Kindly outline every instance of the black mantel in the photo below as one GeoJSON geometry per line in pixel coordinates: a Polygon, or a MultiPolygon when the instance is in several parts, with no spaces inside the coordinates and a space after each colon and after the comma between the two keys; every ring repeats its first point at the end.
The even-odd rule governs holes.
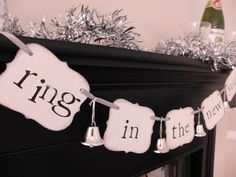
{"type": "MultiPolygon", "coordinates": [[[[0,107],[0,177],[47,177],[124,177],[137,176],[184,156],[190,156],[196,152],[201,151],[202,155],[193,161],[190,173],[192,177],[196,176],[209,177],[213,176],[214,144],[215,130],[208,132],[206,137],[202,138],[195,138],[193,142],[173,150],[166,154],[157,154],[153,153],[158,135],[158,124],[156,123],[154,127],[155,130],[152,136],[152,142],[148,151],[143,154],[139,154],[108,151],[104,146],[92,148],[92,149],[81,144],[85,134],[86,130],[90,123],[91,109],[88,105],[89,99],[83,104],[80,112],[76,114],[72,124],[65,130],[56,132],[47,130],[32,120],[25,119],[23,115],[1,106],[0,107]]],[[[221,90],[224,86],[224,82],[229,73],[212,72],[208,65],[204,64],[200,61],[179,57],[168,56],[145,52],[91,45],[87,45],[67,42],[28,38],[22,38],[25,43],[37,43],[41,44],[50,50],[60,59],[67,62],[70,67],[84,76],[90,84],[92,93],[97,96],[112,101],[118,98],[123,98],[135,103],[149,107],[159,116],[164,116],[169,110],[190,106],[195,109],[200,106],[202,101],[216,89],[221,90]]],[[[14,58],[15,54],[18,49],[5,38],[0,37],[0,63],[1,73],[5,68],[5,63],[9,62],[14,58]]],[[[102,135],[106,128],[106,122],[108,118],[109,109],[101,105],[97,104],[96,115],[96,119],[102,135]]],[[[230,105],[235,105],[235,99],[230,105]]]]}

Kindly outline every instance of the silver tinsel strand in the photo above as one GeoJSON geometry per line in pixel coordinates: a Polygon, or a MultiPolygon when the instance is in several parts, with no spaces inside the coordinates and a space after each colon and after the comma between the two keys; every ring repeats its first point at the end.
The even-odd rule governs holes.
{"type": "Polygon", "coordinates": [[[11,17],[9,14],[8,21],[8,25],[7,29],[4,29],[10,33],[14,34],[18,36],[22,36],[26,33],[25,32],[21,26],[21,25],[18,24],[19,20],[19,19],[15,17],[11,17]]]}
{"type": "Polygon", "coordinates": [[[224,70],[233,69],[236,64],[236,41],[232,41],[225,43],[218,43],[216,44],[211,42],[209,38],[204,38],[198,33],[194,33],[190,32],[185,34],[184,35],[177,38],[171,38],[165,41],[160,42],[157,47],[155,52],[168,55],[183,56],[193,59],[199,59],[203,62],[209,64],[212,70],[224,70]]]}
{"type": "MultiPolygon", "coordinates": [[[[8,20],[8,26],[2,29],[18,36],[28,36],[38,38],[76,42],[91,44],[96,44],[100,45],[138,50],[141,42],[139,34],[134,32],[133,33],[134,27],[128,25],[126,16],[120,15],[121,10],[117,10],[112,13],[101,15],[95,10],[91,10],[87,7],[81,6],[80,11],[77,13],[78,7],[73,7],[68,10],[65,15],[58,18],[50,19],[46,25],[47,19],[45,18],[41,21],[39,25],[32,23],[30,29],[30,34],[26,33],[19,24],[19,19],[15,17],[13,19],[10,15],[3,17],[8,20]]],[[[165,41],[160,42],[155,52],[169,55],[184,56],[193,59],[199,59],[210,66],[214,70],[222,70],[235,68],[236,62],[236,41],[215,44],[210,42],[209,38],[204,38],[198,33],[189,32],[177,38],[171,38],[165,41]]]]}
{"type": "Polygon", "coordinates": [[[67,11],[64,20],[62,17],[58,18],[51,19],[48,27],[46,23],[47,21],[45,17],[38,26],[35,22],[31,24],[31,32],[30,37],[61,40],[67,41],[84,43],[89,44],[95,44],[107,46],[123,48],[139,50],[140,38],[139,40],[140,34],[133,32],[134,28],[129,26],[128,27],[127,18],[128,17],[120,15],[121,10],[117,10],[112,13],[101,15],[95,10],[91,10],[87,7],[81,6],[80,12],[77,14],[77,7],[72,7],[67,11]]]}
{"type": "Polygon", "coordinates": [[[14,34],[18,36],[23,36],[25,33],[22,27],[20,27],[22,26],[18,24],[19,20],[19,19],[15,17],[11,17],[11,15],[9,14],[6,14],[0,18],[6,19],[5,20],[5,24],[2,30],[14,34]]]}

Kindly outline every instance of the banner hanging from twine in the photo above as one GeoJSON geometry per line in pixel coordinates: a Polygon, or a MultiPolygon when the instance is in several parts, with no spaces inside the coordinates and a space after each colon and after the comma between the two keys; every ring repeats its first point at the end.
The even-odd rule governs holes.
{"type": "MultiPolygon", "coordinates": [[[[197,111],[193,111],[193,108],[189,107],[171,110],[167,114],[165,119],[157,117],[151,108],[141,106],[137,103],[134,104],[122,98],[115,100],[113,103],[102,98],[96,97],[91,93],[89,84],[85,78],[77,72],[69,68],[67,64],[59,60],[54,54],[44,47],[38,44],[25,44],[13,35],[6,32],[0,32],[20,48],[12,62],[7,64],[7,68],[0,76],[0,104],[25,115],[25,117],[34,120],[46,128],[52,130],[57,131],[65,129],[71,124],[75,114],[79,111],[82,103],[89,97],[92,101],[92,127],[98,128],[95,122],[95,104],[96,102],[104,105],[110,107],[109,117],[106,130],[104,134],[104,140],[100,140],[99,132],[95,133],[93,128],[89,136],[89,140],[84,143],[92,147],[104,144],[107,149],[114,151],[120,151],[138,153],[138,154],[145,153],[150,147],[154,124],[156,119],[160,124],[160,140],[165,139],[163,135],[163,126],[166,127],[166,146],[171,150],[189,143],[193,140],[195,132],[194,128],[195,124],[194,118],[194,114],[198,114],[198,120],[197,129],[200,124],[200,112],[202,112],[205,123],[208,130],[212,130],[223,117],[225,112],[229,109],[228,102],[232,100],[236,92],[236,69],[234,69],[228,77],[225,83],[225,88],[221,91],[216,90],[205,99],[203,101],[201,107],[197,111]]],[[[164,144],[158,143],[163,141],[157,141],[157,152],[165,152],[160,151],[164,144]]]]}

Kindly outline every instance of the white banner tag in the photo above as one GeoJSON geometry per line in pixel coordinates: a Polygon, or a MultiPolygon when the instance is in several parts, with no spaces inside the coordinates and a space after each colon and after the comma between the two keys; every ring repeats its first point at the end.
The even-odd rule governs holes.
{"type": "Polygon", "coordinates": [[[188,108],[181,108],[178,110],[173,110],[167,113],[166,117],[171,119],[167,121],[166,122],[166,138],[167,144],[170,149],[174,149],[185,144],[190,143],[193,139],[195,134],[194,125],[194,114],[192,114],[193,110],[191,107],[186,107],[188,108]]]}
{"type": "Polygon", "coordinates": [[[230,102],[233,98],[236,92],[236,69],[232,70],[232,71],[226,80],[225,85],[226,93],[227,97],[227,101],[230,102]]]}
{"type": "Polygon", "coordinates": [[[7,64],[7,69],[0,76],[0,104],[1,104],[25,115],[26,118],[29,118],[34,120],[43,126],[51,130],[61,130],[69,126],[73,119],[75,113],[79,111],[81,105],[87,97],[80,92],[81,87],[89,91],[89,84],[81,75],[69,68],[65,62],[61,62],[55,55],[45,48],[37,44],[29,44],[28,46],[32,51],[34,55],[30,56],[21,50],[19,50],[13,61],[7,64]]]}
{"type": "Polygon", "coordinates": [[[107,128],[105,132],[103,140],[104,140],[104,144],[107,149],[114,151],[125,151],[126,153],[130,152],[139,153],[143,153],[147,151],[150,145],[151,141],[151,136],[153,131],[153,127],[155,120],[151,119],[151,116],[154,116],[154,112],[150,108],[141,106],[137,104],[133,104],[123,99],[119,99],[113,102],[115,105],[119,106],[119,110],[114,109],[110,109],[109,118],[107,122],[107,128]]]}
{"type": "Polygon", "coordinates": [[[218,122],[223,118],[224,114],[224,108],[222,99],[219,91],[214,91],[213,93],[202,102],[201,107],[203,108],[202,112],[205,122],[207,129],[209,130],[213,129],[218,122]]]}

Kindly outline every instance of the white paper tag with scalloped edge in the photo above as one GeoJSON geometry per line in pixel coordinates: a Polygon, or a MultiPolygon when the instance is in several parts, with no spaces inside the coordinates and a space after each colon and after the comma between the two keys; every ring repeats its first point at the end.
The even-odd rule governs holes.
{"type": "Polygon", "coordinates": [[[214,91],[213,93],[202,102],[201,107],[203,108],[202,112],[205,122],[207,129],[209,130],[213,129],[218,122],[223,118],[224,114],[224,108],[222,99],[219,91],[214,91]]]}
{"type": "Polygon", "coordinates": [[[104,144],[107,149],[114,151],[125,151],[126,153],[130,152],[139,153],[143,153],[147,151],[150,145],[151,141],[151,137],[153,130],[153,126],[156,121],[150,118],[155,115],[153,111],[150,108],[138,105],[137,103],[135,104],[123,99],[116,99],[113,103],[118,106],[119,106],[119,110],[114,109],[110,108],[109,119],[107,122],[107,128],[104,135],[104,144]]]}
{"type": "Polygon", "coordinates": [[[236,69],[235,69],[233,70],[232,70],[230,74],[226,80],[225,85],[226,93],[227,97],[227,101],[229,101],[230,102],[233,98],[236,92],[236,69]]]}
{"type": "Polygon", "coordinates": [[[76,112],[80,110],[81,104],[85,101],[86,97],[79,91],[82,88],[89,90],[89,84],[83,76],[69,68],[67,63],[61,61],[52,53],[47,49],[37,44],[28,44],[28,46],[32,51],[34,55],[30,56],[23,51],[19,50],[13,61],[7,64],[7,68],[0,76],[0,104],[25,115],[26,118],[32,119],[48,129],[57,131],[64,129],[70,125],[76,112]]]}
{"type": "Polygon", "coordinates": [[[170,120],[165,121],[166,127],[166,140],[167,144],[170,149],[174,149],[178,147],[191,142],[194,138],[195,133],[194,126],[194,114],[192,114],[193,110],[191,107],[186,107],[188,108],[182,108],[174,110],[169,111],[166,116],[168,118],[170,118],[170,120]]]}

